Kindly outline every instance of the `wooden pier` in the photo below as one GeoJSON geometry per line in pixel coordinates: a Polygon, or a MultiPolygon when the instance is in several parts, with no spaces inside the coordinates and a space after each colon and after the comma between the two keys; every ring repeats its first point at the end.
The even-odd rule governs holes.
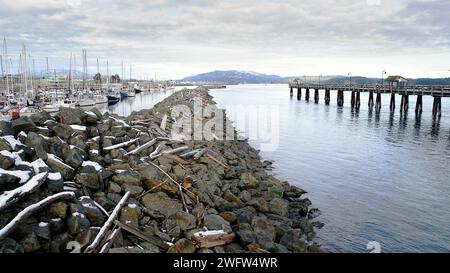
{"type": "Polygon", "coordinates": [[[294,89],[297,89],[297,97],[300,101],[302,97],[302,90],[306,89],[306,96],[305,98],[308,102],[310,98],[310,90],[314,90],[314,102],[319,103],[319,90],[325,90],[325,104],[330,105],[330,95],[331,91],[337,91],[337,106],[344,106],[344,92],[351,92],[351,107],[354,108],[359,109],[361,104],[360,99],[360,93],[363,92],[369,93],[369,97],[368,106],[370,110],[374,108],[378,111],[380,111],[382,106],[381,94],[391,94],[390,101],[390,110],[395,111],[395,105],[396,95],[401,96],[400,111],[402,113],[407,112],[409,107],[409,96],[417,96],[416,105],[415,110],[416,114],[421,114],[423,109],[423,96],[430,96],[434,97],[433,107],[432,112],[434,117],[441,116],[441,105],[442,97],[450,97],[450,86],[421,86],[417,85],[409,86],[389,84],[390,85],[358,85],[320,84],[290,83],[289,86],[291,96],[293,96],[294,89]],[[376,94],[375,100],[373,99],[376,94]]]}

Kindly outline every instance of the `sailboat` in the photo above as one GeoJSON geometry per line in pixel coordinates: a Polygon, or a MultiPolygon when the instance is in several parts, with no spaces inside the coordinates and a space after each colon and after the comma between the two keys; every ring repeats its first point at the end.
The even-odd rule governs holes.
{"type": "MultiPolygon", "coordinates": [[[[89,92],[85,89],[84,89],[82,94],[78,96],[77,103],[76,101],[75,106],[80,107],[88,107],[95,106],[95,101],[93,95],[88,93],[89,92]]],[[[87,65],[86,50],[83,50],[83,57],[84,79],[85,79],[87,72],[87,65]]],[[[70,78],[72,73],[69,73],[69,76],[70,78]]],[[[71,81],[69,77],[69,83],[71,81]]],[[[71,55],[71,59],[72,61],[72,57],[71,55]]],[[[70,70],[71,72],[71,67],[70,70]]],[[[70,87],[69,90],[70,92],[70,87]]]]}

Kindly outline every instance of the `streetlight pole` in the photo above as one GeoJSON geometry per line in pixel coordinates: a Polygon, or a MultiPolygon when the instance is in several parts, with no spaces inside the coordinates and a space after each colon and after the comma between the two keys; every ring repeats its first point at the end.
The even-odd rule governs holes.
{"type": "Polygon", "coordinates": [[[384,86],[384,75],[386,74],[386,70],[383,70],[382,73],[382,84],[380,85],[384,86]]]}

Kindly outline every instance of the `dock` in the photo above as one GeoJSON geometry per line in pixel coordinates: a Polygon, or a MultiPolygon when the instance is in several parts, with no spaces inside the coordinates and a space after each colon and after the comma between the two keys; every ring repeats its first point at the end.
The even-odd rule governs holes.
{"type": "Polygon", "coordinates": [[[314,90],[314,102],[319,104],[319,90],[325,90],[325,96],[324,100],[326,105],[330,105],[330,94],[332,91],[337,92],[337,106],[344,106],[344,92],[351,92],[351,99],[350,103],[352,108],[359,109],[361,104],[360,99],[360,93],[364,92],[369,94],[369,99],[368,106],[370,110],[374,108],[379,111],[382,105],[381,94],[391,94],[390,102],[389,106],[391,111],[395,110],[396,105],[395,101],[397,95],[401,96],[400,111],[402,113],[408,111],[409,105],[409,96],[417,96],[415,111],[419,116],[423,110],[422,96],[431,96],[434,98],[433,107],[433,116],[437,117],[441,116],[442,97],[450,97],[450,86],[443,86],[407,85],[399,83],[394,83],[375,85],[333,84],[299,83],[294,82],[289,84],[290,94],[292,97],[296,88],[299,101],[302,97],[302,90],[305,90],[305,98],[308,102],[310,98],[310,90],[314,90]]]}

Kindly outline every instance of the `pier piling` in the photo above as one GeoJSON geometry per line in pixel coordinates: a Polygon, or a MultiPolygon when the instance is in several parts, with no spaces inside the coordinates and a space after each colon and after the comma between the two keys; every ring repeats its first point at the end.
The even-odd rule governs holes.
{"type": "Polygon", "coordinates": [[[441,115],[441,97],[434,97],[433,108],[433,117],[440,117],[441,115]]]}
{"type": "Polygon", "coordinates": [[[310,95],[310,91],[308,87],[306,90],[305,96],[305,100],[308,101],[309,101],[310,95]]]}
{"type": "Polygon", "coordinates": [[[293,94],[293,89],[294,88],[290,87],[290,95],[292,98],[293,94]]]}
{"type": "Polygon", "coordinates": [[[300,88],[298,88],[297,93],[297,99],[300,100],[301,100],[302,94],[302,89],[300,88]]]}
{"type": "Polygon", "coordinates": [[[372,110],[374,106],[374,102],[373,93],[372,90],[369,94],[369,98],[368,105],[369,109],[372,110]]]}
{"type": "Polygon", "coordinates": [[[409,107],[409,96],[407,95],[402,95],[400,110],[402,114],[404,112],[406,113],[408,111],[409,107]]]}
{"type": "Polygon", "coordinates": [[[355,91],[351,91],[351,107],[354,108],[355,106],[356,100],[355,91]]]}
{"type": "Polygon", "coordinates": [[[338,90],[337,97],[337,102],[338,106],[342,107],[344,104],[344,92],[341,88],[341,90],[338,90]]]}
{"type": "Polygon", "coordinates": [[[378,92],[376,98],[375,107],[376,111],[380,111],[381,109],[381,93],[378,92]]]}
{"type": "Polygon", "coordinates": [[[395,103],[395,93],[393,93],[391,94],[390,105],[390,110],[391,112],[395,111],[395,106],[396,108],[395,103]]]}
{"type": "Polygon", "coordinates": [[[328,105],[330,104],[330,89],[325,89],[325,104],[328,105]]]}
{"type": "Polygon", "coordinates": [[[316,104],[319,103],[319,89],[315,89],[314,100],[314,101],[316,104]]]}
{"type": "Polygon", "coordinates": [[[418,95],[417,98],[415,111],[416,115],[420,115],[422,113],[423,109],[423,102],[422,95],[418,95]]]}
{"type": "Polygon", "coordinates": [[[356,109],[360,110],[359,109],[361,104],[360,96],[360,94],[359,90],[356,94],[356,100],[355,105],[356,109]]]}

